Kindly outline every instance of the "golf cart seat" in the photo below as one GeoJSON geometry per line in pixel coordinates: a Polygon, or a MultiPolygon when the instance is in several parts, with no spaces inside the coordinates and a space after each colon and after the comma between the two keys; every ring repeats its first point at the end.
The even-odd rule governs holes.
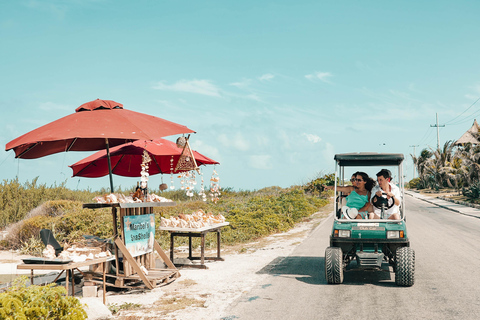
{"type": "Polygon", "coordinates": [[[340,219],[342,214],[342,207],[346,205],[346,199],[347,195],[342,193],[338,196],[337,195],[336,202],[337,206],[335,207],[337,208],[336,215],[337,218],[340,219]]]}

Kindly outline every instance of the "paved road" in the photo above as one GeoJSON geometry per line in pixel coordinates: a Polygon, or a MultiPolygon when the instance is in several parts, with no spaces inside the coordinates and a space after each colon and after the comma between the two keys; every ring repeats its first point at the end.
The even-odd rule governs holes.
{"type": "Polygon", "coordinates": [[[327,285],[324,276],[324,250],[329,244],[328,236],[332,225],[332,216],[326,220],[288,257],[279,257],[257,272],[267,274],[266,280],[244,294],[227,309],[224,319],[407,319],[480,319],[480,219],[451,211],[413,197],[406,197],[408,231],[412,247],[416,253],[415,285],[411,287],[397,287],[394,282],[394,274],[384,271],[368,272],[350,271],[345,274],[344,283],[340,285],[327,285]]]}

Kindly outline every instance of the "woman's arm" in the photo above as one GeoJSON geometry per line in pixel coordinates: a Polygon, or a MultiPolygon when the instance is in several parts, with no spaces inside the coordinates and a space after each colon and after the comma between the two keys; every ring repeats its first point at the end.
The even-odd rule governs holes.
{"type": "MultiPolygon", "coordinates": [[[[367,201],[365,205],[361,208],[357,210],[360,212],[365,212],[363,211],[373,212],[373,209],[371,205],[370,201],[367,201]]],[[[367,194],[368,199],[370,199],[370,196],[371,194],[369,190],[367,194]]]]}
{"type": "MultiPolygon", "coordinates": [[[[337,186],[337,191],[340,192],[349,193],[354,190],[354,187],[352,186],[337,186]]],[[[325,186],[323,187],[327,190],[334,190],[334,186],[325,186]]]]}

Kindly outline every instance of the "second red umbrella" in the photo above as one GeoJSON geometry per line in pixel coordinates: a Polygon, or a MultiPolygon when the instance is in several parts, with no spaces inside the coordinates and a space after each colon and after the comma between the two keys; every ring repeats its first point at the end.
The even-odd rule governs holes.
{"type": "MultiPolygon", "coordinates": [[[[128,177],[140,177],[144,149],[148,152],[152,160],[149,165],[149,174],[152,175],[162,173],[168,174],[172,172],[177,173],[181,170],[175,171],[176,165],[182,153],[183,148],[179,148],[175,143],[164,139],[158,139],[153,141],[138,140],[134,142],[121,145],[110,149],[110,156],[113,174],[128,177]]],[[[86,177],[93,178],[106,176],[109,172],[106,150],[102,150],[69,166],[73,171],[73,176],[86,177]]],[[[211,164],[219,164],[218,162],[207,157],[193,150],[193,153],[197,166],[211,164]]]]}

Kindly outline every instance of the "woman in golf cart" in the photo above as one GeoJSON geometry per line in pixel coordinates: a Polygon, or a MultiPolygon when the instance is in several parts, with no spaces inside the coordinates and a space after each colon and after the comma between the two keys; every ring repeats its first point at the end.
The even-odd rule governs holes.
{"type": "MultiPolygon", "coordinates": [[[[352,181],[352,186],[337,186],[337,191],[345,193],[349,193],[346,199],[346,206],[342,207],[342,218],[346,218],[365,219],[368,217],[369,211],[372,212],[370,200],[371,191],[376,182],[371,178],[364,172],[357,172],[356,174],[355,181],[352,181]]],[[[334,189],[331,185],[330,187],[326,187],[326,189],[334,189]]]]}

